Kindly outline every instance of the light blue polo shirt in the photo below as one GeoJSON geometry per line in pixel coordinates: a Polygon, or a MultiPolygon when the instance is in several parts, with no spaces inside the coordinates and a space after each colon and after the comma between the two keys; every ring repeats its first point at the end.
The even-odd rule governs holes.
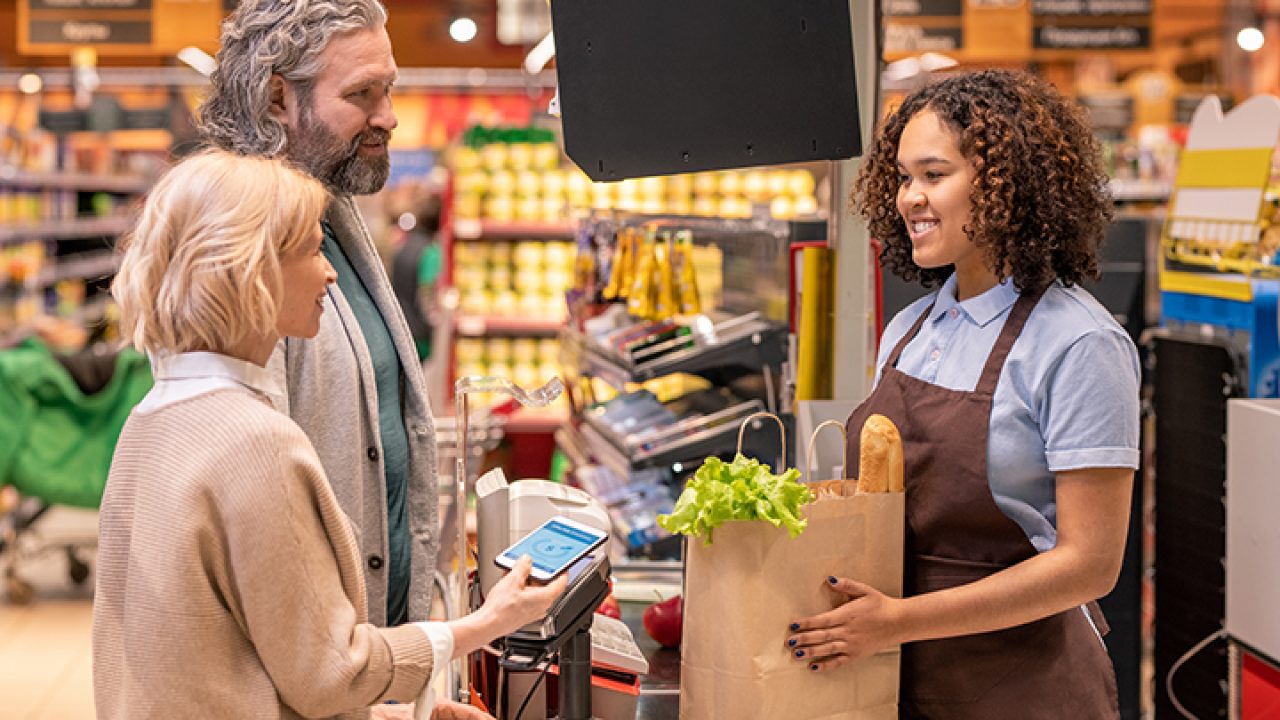
{"type": "MultiPolygon", "coordinates": [[[[1133,342],[1111,314],[1084,289],[1055,283],[1044,293],[1010,352],[995,391],[988,441],[988,477],[997,506],[1023,529],[1037,550],[1042,552],[1056,545],[1055,472],[1088,468],[1137,468],[1139,464],[1139,359],[1133,342]]],[[[981,295],[962,302],[955,301],[956,278],[953,274],[938,291],[918,300],[898,314],[885,329],[878,353],[876,383],[889,354],[923,311],[936,299],[931,315],[901,355],[897,369],[913,377],[954,390],[973,391],[983,367],[1019,295],[1011,282],[1002,283],[981,295]]]]}

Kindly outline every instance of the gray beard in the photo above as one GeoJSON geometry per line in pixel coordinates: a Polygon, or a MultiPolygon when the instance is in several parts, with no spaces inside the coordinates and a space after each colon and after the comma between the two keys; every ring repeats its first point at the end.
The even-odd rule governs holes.
{"type": "Polygon", "coordinates": [[[368,129],[360,133],[349,143],[345,143],[324,124],[315,120],[309,109],[302,111],[297,129],[287,129],[289,139],[285,153],[287,158],[326,185],[331,192],[342,194],[366,195],[380,191],[388,180],[390,169],[388,154],[365,158],[359,155],[359,145],[364,141],[375,139],[386,143],[391,133],[378,129],[368,129]]]}

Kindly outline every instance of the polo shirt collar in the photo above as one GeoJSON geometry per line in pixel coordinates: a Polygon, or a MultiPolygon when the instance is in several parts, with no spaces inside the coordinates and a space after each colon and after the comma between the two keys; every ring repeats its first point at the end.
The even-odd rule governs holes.
{"type": "Polygon", "coordinates": [[[1018,299],[1019,294],[1011,279],[1006,279],[980,295],[961,302],[956,301],[957,278],[953,272],[940,289],[931,318],[933,322],[939,321],[953,308],[957,308],[968,316],[975,324],[984,327],[1011,308],[1018,299]]]}

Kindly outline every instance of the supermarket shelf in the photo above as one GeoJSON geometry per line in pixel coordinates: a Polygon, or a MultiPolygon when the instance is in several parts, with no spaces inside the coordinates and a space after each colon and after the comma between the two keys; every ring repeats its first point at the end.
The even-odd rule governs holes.
{"type": "Polygon", "coordinates": [[[118,236],[128,231],[132,225],[132,217],[110,217],[104,218],[53,221],[34,224],[16,224],[0,225],[0,245],[33,240],[69,238],[84,238],[102,236],[118,236]]]}
{"type": "Polygon", "coordinates": [[[571,223],[556,224],[520,222],[502,222],[483,220],[455,220],[453,227],[454,240],[477,240],[481,239],[504,240],[528,239],[567,240],[575,238],[577,226],[571,223]]]}
{"type": "Polygon", "coordinates": [[[10,167],[0,168],[0,188],[35,188],[88,191],[100,191],[124,194],[142,194],[149,188],[150,183],[141,176],[93,174],[89,173],[37,173],[17,171],[10,167]]]}
{"type": "Polygon", "coordinates": [[[71,256],[66,259],[60,258],[40,273],[39,282],[40,287],[48,287],[64,280],[77,279],[97,279],[113,275],[119,267],[119,258],[114,252],[104,251],[71,256]]]}
{"type": "Polygon", "coordinates": [[[569,421],[568,412],[564,410],[536,410],[518,409],[503,425],[504,432],[508,434],[517,433],[554,433],[569,421]]]}
{"type": "MultiPolygon", "coordinates": [[[[616,389],[625,390],[627,383],[638,383],[675,373],[696,374],[703,371],[731,366],[743,366],[753,369],[778,366],[786,359],[786,328],[766,321],[757,312],[715,324],[714,342],[694,339],[695,345],[686,349],[676,350],[642,362],[630,361],[593,343],[586,343],[587,351],[584,358],[588,373],[600,378],[616,389]]],[[[672,345],[691,342],[689,336],[670,341],[672,345]]]]}
{"type": "Polygon", "coordinates": [[[597,460],[621,476],[629,476],[632,468],[655,467],[670,467],[678,463],[699,462],[708,456],[729,453],[736,447],[738,431],[742,420],[754,413],[765,409],[759,400],[751,400],[710,415],[695,417],[679,421],[643,438],[639,445],[627,441],[593,418],[590,413],[586,414],[580,430],[584,445],[597,460]]]}
{"type": "Polygon", "coordinates": [[[455,328],[458,335],[473,337],[479,337],[495,335],[553,337],[558,336],[565,323],[560,320],[541,320],[516,317],[476,316],[458,316],[455,321],[455,328]]]}
{"type": "Polygon", "coordinates": [[[1111,179],[1110,184],[1113,200],[1118,201],[1139,202],[1143,201],[1162,202],[1168,200],[1172,192],[1172,183],[1138,180],[1129,180],[1111,179]]]}

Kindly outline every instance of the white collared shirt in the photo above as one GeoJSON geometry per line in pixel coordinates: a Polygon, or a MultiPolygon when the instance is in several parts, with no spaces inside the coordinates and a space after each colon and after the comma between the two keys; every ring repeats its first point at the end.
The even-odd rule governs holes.
{"type": "MultiPolygon", "coordinates": [[[[251,362],[214,352],[188,352],[151,358],[154,386],[136,407],[134,411],[140,414],[150,413],[172,404],[208,393],[226,389],[241,389],[260,396],[269,401],[281,395],[281,390],[268,369],[251,362]]],[[[432,646],[434,659],[432,677],[417,700],[417,717],[429,717],[434,703],[433,685],[440,674],[451,662],[454,646],[454,636],[449,626],[442,622],[414,622],[426,635],[432,646]]]]}
{"type": "Polygon", "coordinates": [[[137,412],[144,414],[157,410],[171,404],[217,390],[235,388],[242,388],[269,399],[282,393],[268,369],[250,362],[215,352],[188,352],[171,355],[150,357],[155,383],[152,389],[135,408],[137,412]]]}

